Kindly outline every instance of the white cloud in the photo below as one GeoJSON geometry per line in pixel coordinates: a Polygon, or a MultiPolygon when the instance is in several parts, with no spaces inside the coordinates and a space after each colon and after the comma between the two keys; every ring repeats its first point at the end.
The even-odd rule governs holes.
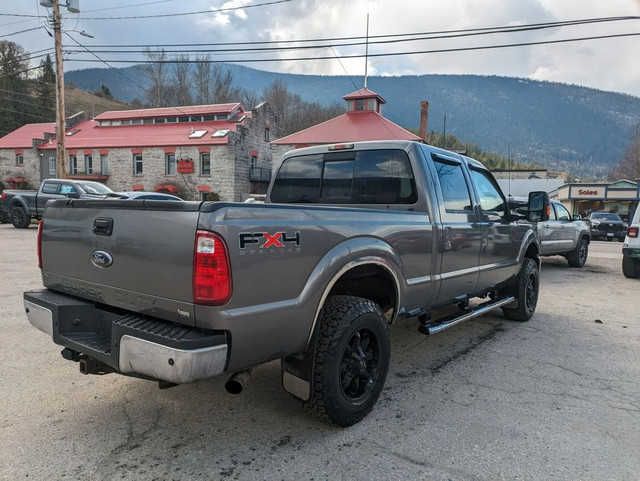
{"type": "MultiPolygon", "coordinates": [[[[79,20],[69,15],[64,20],[74,28],[84,29],[96,36],[95,44],[221,43],[225,42],[278,41],[364,36],[366,31],[366,15],[370,13],[369,75],[387,75],[449,73],[515,76],[578,84],[640,95],[640,64],[637,60],[638,37],[485,50],[393,56],[375,56],[386,53],[446,49],[519,42],[544,41],[583,36],[604,35],[638,31],[640,20],[497,35],[476,36],[454,39],[439,39],[378,45],[376,36],[415,32],[424,32],[524,24],[585,18],[630,15],[640,15],[640,0],[609,0],[605,2],[589,0],[446,0],[296,0],[281,4],[259,7],[250,7],[265,0],[228,0],[221,5],[213,0],[191,0],[100,12],[100,16],[170,14],[174,16],[149,20],[88,21],[82,18],[98,14],[81,14],[79,20]],[[179,12],[221,9],[237,8],[231,11],[197,15],[177,16],[179,12]]],[[[300,60],[247,64],[252,67],[292,73],[351,75],[355,77],[364,75],[365,58],[344,58],[339,61],[334,56],[364,55],[365,45],[346,46],[344,41],[334,40],[331,48],[272,52],[264,54],[272,58],[297,59],[304,57],[330,57],[323,60],[300,60]]],[[[9,38],[19,43],[29,51],[40,50],[52,41],[43,31],[35,31],[9,38]]],[[[37,2],[13,2],[12,13],[34,14],[37,2]]],[[[69,61],[68,69],[94,65],[81,65],[69,61]]],[[[234,54],[236,60],[258,56],[234,54]]],[[[77,37],[90,48],[92,41],[77,37]]]]}

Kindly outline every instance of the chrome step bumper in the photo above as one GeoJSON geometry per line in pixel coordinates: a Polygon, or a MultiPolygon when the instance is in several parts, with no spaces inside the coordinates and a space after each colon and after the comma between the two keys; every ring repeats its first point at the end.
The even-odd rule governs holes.
{"type": "Polygon", "coordinates": [[[228,345],[225,333],[202,330],[136,314],[129,313],[124,315],[99,309],[91,303],[49,290],[24,292],[24,307],[29,321],[33,326],[52,337],[54,342],[105,364],[122,373],[132,373],[176,384],[181,384],[209,378],[224,373],[228,355],[228,345]]]}

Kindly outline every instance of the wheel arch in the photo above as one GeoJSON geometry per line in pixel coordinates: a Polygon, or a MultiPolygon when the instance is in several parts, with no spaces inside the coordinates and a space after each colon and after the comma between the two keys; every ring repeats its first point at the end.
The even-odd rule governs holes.
{"type": "Polygon", "coordinates": [[[315,332],[322,309],[327,299],[333,295],[349,295],[370,300],[378,304],[382,309],[389,308],[393,309],[393,316],[390,322],[394,321],[398,314],[402,300],[400,259],[390,245],[378,238],[358,238],[339,245],[328,253],[320,264],[326,261],[334,266],[325,284],[317,304],[306,347],[308,348],[315,332]],[[336,261],[336,255],[341,258],[336,261]]]}

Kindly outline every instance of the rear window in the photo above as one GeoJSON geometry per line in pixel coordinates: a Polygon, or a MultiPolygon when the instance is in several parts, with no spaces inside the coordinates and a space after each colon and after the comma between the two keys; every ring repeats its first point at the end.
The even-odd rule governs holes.
{"type": "Polygon", "coordinates": [[[371,150],[366,151],[321,154],[293,157],[286,160],[279,172],[271,193],[271,201],[277,203],[367,204],[414,204],[417,199],[415,182],[409,159],[405,151],[397,150],[371,150]]]}

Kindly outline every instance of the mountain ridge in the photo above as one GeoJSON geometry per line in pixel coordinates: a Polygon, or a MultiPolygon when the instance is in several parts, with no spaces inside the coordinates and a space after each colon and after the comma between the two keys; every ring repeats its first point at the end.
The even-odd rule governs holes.
{"type": "MultiPolygon", "coordinates": [[[[552,170],[573,172],[587,178],[600,179],[606,177],[623,153],[633,127],[640,122],[640,98],[625,94],[554,82],[495,76],[428,74],[420,75],[367,78],[368,87],[386,100],[382,113],[390,120],[405,128],[417,128],[420,120],[420,100],[430,101],[429,130],[443,132],[446,114],[446,133],[476,144],[484,150],[511,157],[525,163],[536,163],[552,170]]],[[[283,81],[291,92],[299,94],[304,100],[327,105],[360,88],[361,77],[286,74],[264,71],[233,64],[223,64],[233,75],[234,85],[260,93],[276,79],[283,81]]],[[[66,80],[83,89],[91,91],[99,90],[102,84],[106,85],[116,99],[130,102],[135,98],[144,100],[147,81],[135,67],[127,67],[118,71],[96,68],[71,71],[65,74],[66,80]]]]}

